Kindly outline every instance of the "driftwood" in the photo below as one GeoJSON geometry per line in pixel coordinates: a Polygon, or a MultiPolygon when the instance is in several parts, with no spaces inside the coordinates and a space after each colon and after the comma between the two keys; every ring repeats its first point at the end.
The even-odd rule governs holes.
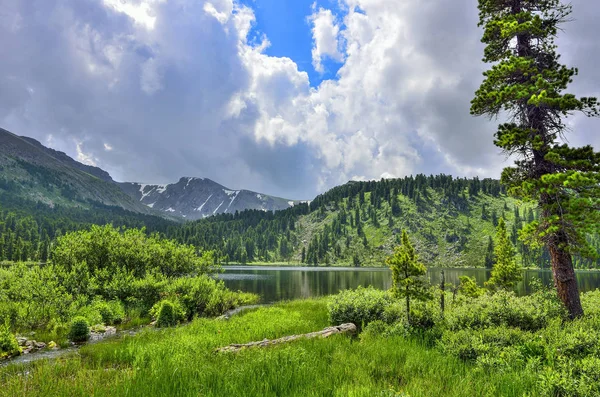
{"type": "Polygon", "coordinates": [[[257,341],[244,344],[234,344],[216,349],[215,351],[220,353],[227,352],[235,352],[246,348],[257,347],[265,347],[273,345],[285,343],[300,339],[322,338],[326,338],[332,335],[339,334],[348,334],[352,335],[356,333],[357,329],[355,325],[350,323],[340,325],[326,328],[324,330],[305,334],[287,336],[272,340],[265,339],[261,341],[257,341]]]}

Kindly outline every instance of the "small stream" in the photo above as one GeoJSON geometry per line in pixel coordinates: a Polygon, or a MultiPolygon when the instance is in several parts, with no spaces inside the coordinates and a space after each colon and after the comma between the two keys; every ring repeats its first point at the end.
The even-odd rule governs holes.
{"type": "MultiPolygon", "coordinates": [[[[82,346],[98,343],[102,341],[109,340],[125,336],[133,336],[145,329],[157,329],[150,326],[144,326],[133,329],[117,331],[113,333],[103,334],[93,334],[88,342],[83,344],[73,345],[69,347],[56,349],[44,349],[2,360],[0,360],[0,367],[5,367],[11,365],[28,364],[37,361],[47,359],[49,360],[61,357],[71,353],[77,353],[82,346]]],[[[247,310],[255,309],[260,307],[269,306],[266,304],[256,304],[237,307],[226,312],[218,318],[226,320],[235,315],[247,310]]]]}

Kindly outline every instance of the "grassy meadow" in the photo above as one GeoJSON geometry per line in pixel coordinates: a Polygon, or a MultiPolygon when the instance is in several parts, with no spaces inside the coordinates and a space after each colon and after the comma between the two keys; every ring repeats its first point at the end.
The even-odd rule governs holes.
{"type": "Polygon", "coordinates": [[[138,335],[82,347],[77,354],[56,360],[35,362],[30,366],[11,366],[0,369],[0,396],[319,396],[512,396],[535,395],[536,378],[534,374],[518,371],[485,372],[452,356],[445,355],[416,338],[407,338],[403,336],[358,338],[339,335],[327,339],[305,340],[268,348],[250,349],[239,353],[217,354],[213,349],[233,343],[239,343],[319,330],[329,325],[326,298],[284,303],[243,313],[228,320],[198,319],[184,326],[159,330],[147,330],[138,335]]]}

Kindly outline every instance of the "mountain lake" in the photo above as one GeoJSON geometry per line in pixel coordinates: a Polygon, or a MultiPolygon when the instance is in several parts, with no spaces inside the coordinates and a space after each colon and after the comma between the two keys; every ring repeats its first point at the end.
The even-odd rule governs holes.
{"type": "MultiPolygon", "coordinates": [[[[391,285],[391,271],[387,268],[321,267],[229,266],[223,266],[224,272],[218,275],[229,289],[259,294],[263,303],[268,303],[285,300],[323,296],[334,294],[342,290],[371,285],[379,289],[389,289],[391,285]]],[[[481,268],[428,268],[427,278],[432,284],[439,285],[441,276],[441,270],[444,270],[446,283],[458,285],[460,276],[466,275],[475,278],[480,286],[490,277],[490,270],[481,268]]],[[[523,270],[523,280],[516,286],[516,292],[520,295],[530,293],[530,282],[535,278],[540,279],[544,285],[552,285],[552,272],[548,269],[523,270]]],[[[600,271],[580,271],[576,273],[579,287],[581,292],[593,290],[600,287],[600,271]]]]}

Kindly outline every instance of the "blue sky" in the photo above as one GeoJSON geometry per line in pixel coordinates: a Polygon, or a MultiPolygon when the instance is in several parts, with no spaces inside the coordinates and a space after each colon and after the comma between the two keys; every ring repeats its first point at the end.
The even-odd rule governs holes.
{"type": "MultiPolygon", "coordinates": [[[[316,87],[325,79],[335,79],[337,72],[343,64],[327,58],[323,59],[324,73],[316,72],[313,66],[311,52],[313,45],[313,40],[311,31],[312,27],[309,18],[313,13],[314,0],[244,0],[240,2],[250,7],[255,11],[256,22],[250,37],[259,39],[265,33],[272,45],[264,52],[268,55],[276,57],[290,57],[297,65],[299,70],[308,73],[311,86],[316,87]]],[[[316,3],[317,8],[322,7],[330,10],[340,19],[339,3],[335,0],[323,0],[316,3]]]]}

